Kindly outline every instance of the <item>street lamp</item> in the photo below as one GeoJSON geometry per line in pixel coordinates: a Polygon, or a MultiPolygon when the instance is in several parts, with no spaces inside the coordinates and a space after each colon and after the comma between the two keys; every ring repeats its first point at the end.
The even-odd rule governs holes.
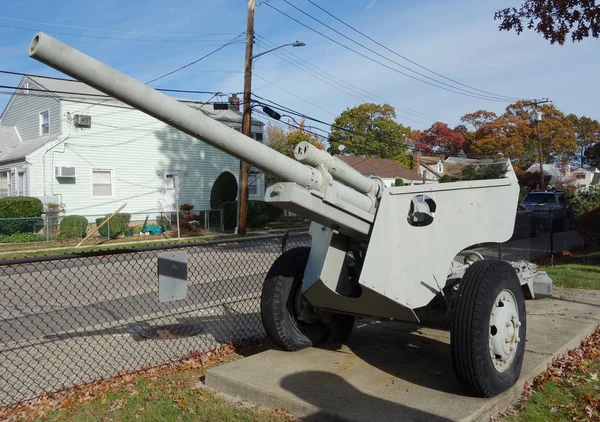
{"type": "Polygon", "coordinates": [[[277,47],[270,49],[258,54],[251,57],[251,61],[263,55],[273,51],[287,46],[298,47],[302,47],[306,45],[306,44],[302,42],[297,41],[294,43],[290,43],[281,45],[277,47]]]}
{"type": "MultiPolygon", "coordinates": [[[[251,105],[250,107],[251,98],[252,61],[258,57],[278,49],[289,46],[296,47],[300,47],[305,46],[305,43],[297,41],[293,43],[284,44],[263,52],[256,55],[252,55],[253,39],[254,13],[254,0],[249,0],[248,25],[246,43],[245,71],[244,82],[243,110],[242,133],[251,138],[251,105]]],[[[237,215],[238,226],[237,234],[246,234],[246,223],[248,192],[248,163],[240,160],[240,168],[239,197],[237,215]]]]}

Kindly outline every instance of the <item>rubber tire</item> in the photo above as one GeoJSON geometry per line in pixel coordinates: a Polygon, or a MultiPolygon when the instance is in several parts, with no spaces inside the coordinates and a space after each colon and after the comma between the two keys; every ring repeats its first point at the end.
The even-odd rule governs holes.
{"type": "Polygon", "coordinates": [[[349,316],[336,315],[330,326],[320,321],[310,324],[306,324],[293,318],[291,302],[295,291],[301,287],[303,277],[310,251],[309,247],[299,247],[287,251],[280,255],[271,267],[264,282],[261,297],[261,317],[265,330],[272,341],[285,350],[295,351],[322,344],[335,332],[335,341],[344,342],[349,336],[354,324],[354,318],[349,316]]]}
{"type": "Polygon", "coordinates": [[[524,295],[516,272],[508,262],[496,260],[482,260],[474,263],[467,270],[460,283],[451,332],[451,347],[454,370],[459,381],[464,388],[474,395],[487,398],[492,397],[512,387],[519,378],[523,361],[526,339],[526,319],[524,295]],[[494,302],[501,290],[510,290],[515,297],[518,307],[519,319],[521,323],[518,333],[520,339],[512,365],[505,372],[499,373],[494,367],[489,355],[489,323],[494,302]]]}

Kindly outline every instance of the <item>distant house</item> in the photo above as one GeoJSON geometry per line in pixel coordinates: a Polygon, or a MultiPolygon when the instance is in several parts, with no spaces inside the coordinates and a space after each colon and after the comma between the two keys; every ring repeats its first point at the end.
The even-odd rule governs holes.
{"type": "Polygon", "coordinates": [[[467,167],[474,167],[478,168],[487,165],[502,164],[506,165],[508,161],[506,158],[488,159],[475,159],[451,156],[447,158],[435,156],[420,156],[419,168],[421,177],[429,182],[438,181],[445,175],[449,176],[452,181],[457,181],[462,179],[463,175],[463,170],[467,167]]]}
{"type": "MultiPolygon", "coordinates": [[[[543,164],[543,170],[545,175],[552,176],[549,182],[549,186],[555,186],[559,185],[564,186],[572,186],[581,189],[587,189],[590,185],[598,183],[600,176],[600,170],[594,167],[590,168],[579,167],[574,169],[571,168],[570,163],[563,166],[559,164],[543,164]]],[[[539,164],[535,163],[526,170],[529,173],[539,173],[539,164]]]]}
{"type": "Polygon", "coordinates": [[[350,156],[337,156],[363,175],[369,176],[373,175],[381,178],[384,182],[385,186],[394,186],[396,179],[402,179],[405,184],[409,185],[415,183],[422,183],[421,179],[418,175],[392,159],[370,158],[350,156]]]}
{"type": "MultiPolygon", "coordinates": [[[[228,193],[236,192],[239,173],[239,160],[203,142],[189,136],[80,82],[50,78],[24,77],[19,85],[20,90],[14,94],[0,117],[0,196],[25,195],[39,197],[46,203],[55,202],[64,205],[67,214],[98,216],[114,211],[124,203],[128,204],[123,212],[144,213],[172,212],[176,210],[176,203],[190,203],[198,210],[209,209],[216,181],[220,179],[219,187],[227,186],[228,193]]],[[[242,118],[237,97],[230,99],[230,105],[216,109],[213,104],[181,100],[191,107],[241,132],[242,118]]],[[[255,170],[249,177],[249,199],[264,198],[264,177],[255,170]]],[[[252,124],[253,138],[262,142],[263,123],[253,119],[252,124]]]]}

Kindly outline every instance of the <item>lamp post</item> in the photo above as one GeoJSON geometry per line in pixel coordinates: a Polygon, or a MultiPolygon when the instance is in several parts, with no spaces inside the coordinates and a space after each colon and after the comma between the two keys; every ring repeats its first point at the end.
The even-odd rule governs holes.
{"type": "MultiPolygon", "coordinates": [[[[270,52],[288,46],[301,47],[306,44],[297,41],[293,43],[286,44],[276,47],[253,56],[252,52],[253,46],[254,30],[254,12],[255,0],[248,0],[248,14],[246,44],[244,86],[242,132],[246,136],[251,137],[251,105],[250,107],[251,95],[252,61],[256,58],[270,52]]],[[[240,160],[240,170],[238,212],[238,221],[237,234],[246,234],[246,223],[248,192],[248,163],[240,160]]]]}

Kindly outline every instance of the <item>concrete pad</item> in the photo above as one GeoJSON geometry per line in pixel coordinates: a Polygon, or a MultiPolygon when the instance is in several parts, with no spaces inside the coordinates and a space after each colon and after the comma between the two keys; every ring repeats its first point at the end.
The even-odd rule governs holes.
{"type": "Polygon", "coordinates": [[[553,297],[534,301],[527,301],[528,324],[526,353],[521,378],[514,388],[492,399],[471,398],[462,390],[455,377],[451,361],[448,332],[401,323],[384,322],[376,323],[358,323],[348,345],[336,350],[324,348],[313,348],[294,353],[277,350],[271,350],[208,370],[205,381],[206,385],[234,398],[253,402],[269,408],[284,408],[303,420],[390,421],[467,421],[486,420],[502,411],[520,397],[523,384],[545,370],[554,358],[577,346],[597,329],[600,323],[600,291],[567,290],[555,288],[553,297]]]}

